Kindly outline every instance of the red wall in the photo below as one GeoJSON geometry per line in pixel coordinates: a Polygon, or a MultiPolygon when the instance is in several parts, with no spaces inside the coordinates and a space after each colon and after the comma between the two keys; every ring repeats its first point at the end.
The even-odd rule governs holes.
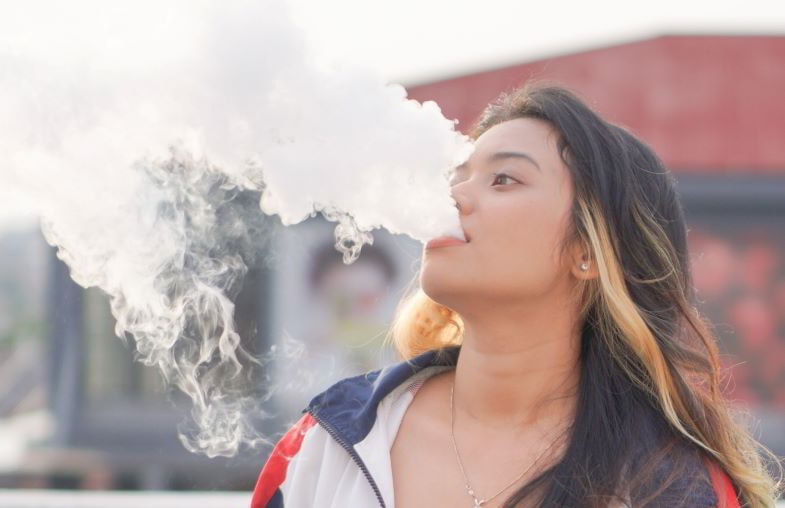
{"type": "Polygon", "coordinates": [[[533,78],[557,81],[575,90],[606,118],[627,127],[647,141],[672,169],[681,172],[689,171],[778,173],[785,174],[785,36],[666,36],[488,71],[409,88],[409,96],[420,101],[435,100],[447,117],[459,119],[459,128],[466,130],[485,105],[500,93],[533,78]]]}

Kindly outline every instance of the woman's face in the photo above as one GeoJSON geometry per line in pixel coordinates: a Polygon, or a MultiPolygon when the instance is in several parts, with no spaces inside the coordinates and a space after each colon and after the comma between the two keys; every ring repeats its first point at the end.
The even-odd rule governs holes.
{"type": "Polygon", "coordinates": [[[569,276],[572,259],[562,259],[559,250],[561,241],[568,225],[573,194],[571,176],[557,149],[558,133],[547,123],[538,119],[523,118],[504,122],[489,129],[476,140],[475,150],[468,161],[456,170],[452,183],[452,192],[459,208],[461,222],[469,242],[424,249],[420,278],[421,287],[432,299],[459,312],[473,301],[491,303],[495,300],[507,302],[540,298],[549,293],[569,276]]]}

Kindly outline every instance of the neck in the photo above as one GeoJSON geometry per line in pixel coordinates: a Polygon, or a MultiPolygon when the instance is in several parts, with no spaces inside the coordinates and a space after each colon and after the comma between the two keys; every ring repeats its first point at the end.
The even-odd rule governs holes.
{"type": "Polygon", "coordinates": [[[479,315],[464,316],[464,338],[455,373],[455,405],[457,411],[484,425],[497,428],[548,427],[571,421],[575,407],[579,374],[580,333],[576,328],[573,315],[560,305],[546,312],[541,303],[535,308],[496,308],[491,312],[487,308],[479,315]]]}

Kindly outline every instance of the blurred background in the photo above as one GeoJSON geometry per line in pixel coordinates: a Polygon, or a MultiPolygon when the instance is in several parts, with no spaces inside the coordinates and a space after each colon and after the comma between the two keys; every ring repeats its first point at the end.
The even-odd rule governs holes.
{"type": "MultiPolygon", "coordinates": [[[[768,18],[783,28],[706,29],[694,20],[695,30],[667,23],[616,36],[568,38],[554,44],[537,43],[526,49],[507,48],[494,59],[482,57],[418,60],[409,67],[389,60],[389,78],[406,86],[412,99],[437,101],[446,117],[457,119],[465,131],[484,106],[501,92],[533,79],[554,81],[572,88],[608,119],[626,127],[650,144],[676,176],[688,219],[692,269],[701,309],[714,326],[727,373],[726,394],[741,408],[748,409],[758,423],[754,435],[778,455],[785,456],[785,96],[785,15],[770,10],[768,18]]],[[[107,299],[100,291],[79,288],[43,239],[35,222],[5,222],[0,232],[0,488],[103,490],[251,491],[267,452],[245,453],[234,459],[209,459],[186,452],[176,437],[176,427],[187,409],[177,395],[164,389],[158,372],[134,362],[132,350],[115,336],[107,299]]],[[[357,263],[346,267],[333,248],[333,226],[318,218],[293,227],[280,229],[248,275],[238,300],[236,319],[245,347],[258,352],[287,345],[287,336],[306,345],[311,364],[320,366],[306,390],[299,386],[268,401],[276,417],[268,421],[271,435],[298,414],[308,397],[335,379],[378,367],[396,358],[381,344],[396,303],[416,272],[421,246],[408,238],[376,232],[374,246],[365,247],[357,263]]],[[[457,35],[481,47],[482,37],[473,37],[471,27],[458,25],[457,35]]],[[[266,376],[286,376],[287,365],[268,365],[266,376]]],[[[422,52],[429,56],[431,38],[421,39],[422,52]]],[[[301,18],[306,29],[315,17],[319,10],[301,18]]],[[[519,39],[525,43],[528,20],[521,25],[519,39]]],[[[418,31],[394,40],[419,39],[418,31]]],[[[449,24],[450,11],[443,10],[444,23],[449,24]]]]}

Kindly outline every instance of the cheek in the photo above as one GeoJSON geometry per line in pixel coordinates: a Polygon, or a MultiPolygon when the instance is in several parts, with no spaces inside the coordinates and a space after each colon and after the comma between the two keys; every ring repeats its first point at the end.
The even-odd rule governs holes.
{"type": "Polygon", "coordinates": [[[515,209],[507,209],[495,219],[483,228],[483,238],[490,240],[477,248],[478,265],[496,285],[523,288],[534,285],[548,284],[561,269],[558,249],[563,233],[563,220],[560,212],[544,206],[527,205],[518,205],[515,209]]]}

